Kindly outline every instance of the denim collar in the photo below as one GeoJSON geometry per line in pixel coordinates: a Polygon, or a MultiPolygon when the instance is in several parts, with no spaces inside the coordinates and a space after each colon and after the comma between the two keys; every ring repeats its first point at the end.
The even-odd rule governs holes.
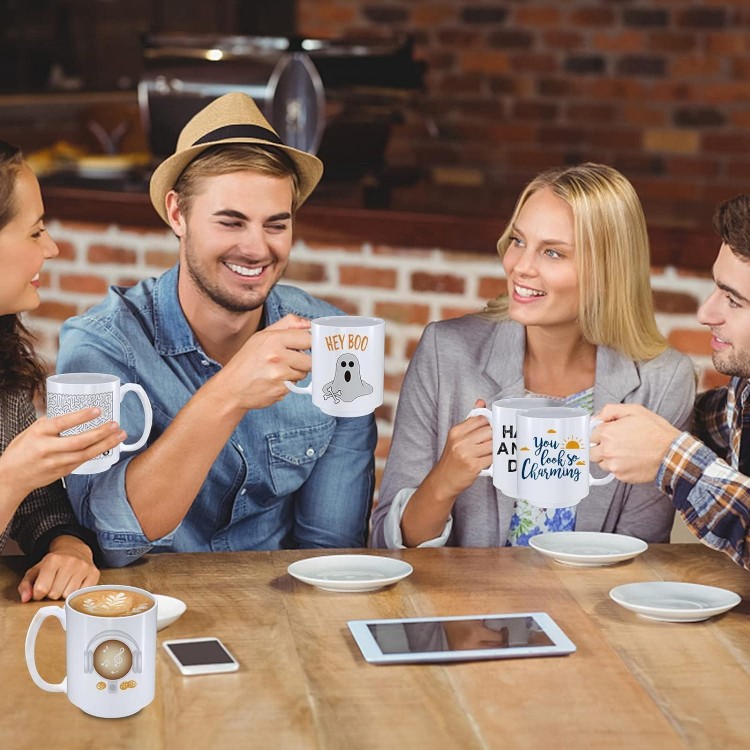
{"type": "MultiPolygon", "coordinates": [[[[178,280],[181,265],[177,264],[156,280],[153,291],[154,343],[157,352],[163,356],[173,356],[195,351],[203,353],[192,329],[185,316],[178,297],[178,280]]],[[[269,294],[264,305],[262,324],[263,329],[278,320],[290,311],[304,314],[287,308],[282,302],[275,286],[269,294]]]]}

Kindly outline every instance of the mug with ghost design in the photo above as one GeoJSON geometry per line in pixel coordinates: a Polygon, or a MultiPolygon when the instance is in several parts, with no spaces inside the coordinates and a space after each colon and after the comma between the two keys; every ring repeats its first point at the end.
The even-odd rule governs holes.
{"type": "Polygon", "coordinates": [[[311,395],[313,404],[326,414],[336,417],[357,417],[371,413],[383,402],[385,323],[381,318],[358,316],[331,316],[312,319],[311,324],[312,346],[312,363],[311,382],[302,388],[289,381],[284,382],[293,393],[311,395]]]}
{"type": "Polygon", "coordinates": [[[581,408],[558,407],[554,408],[535,408],[518,412],[516,416],[518,465],[517,486],[519,495],[532,505],[543,508],[560,508],[575,505],[588,495],[590,486],[607,484],[615,478],[613,473],[596,479],[591,475],[589,453],[591,431],[601,420],[591,418],[588,411],[581,408]]]}

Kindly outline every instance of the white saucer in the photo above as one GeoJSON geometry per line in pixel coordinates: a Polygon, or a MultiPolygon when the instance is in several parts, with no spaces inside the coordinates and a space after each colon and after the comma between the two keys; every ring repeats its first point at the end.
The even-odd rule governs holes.
{"type": "Polygon", "coordinates": [[[631,536],[610,533],[592,532],[552,532],[532,536],[529,541],[529,545],[542,554],[551,557],[560,563],[579,566],[598,566],[609,565],[633,558],[647,550],[648,546],[646,542],[631,536]]]}
{"type": "Polygon", "coordinates": [[[287,571],[293,577],[303,582],[327,591],[337,591],[360,592],[373,591],[402,580],[413,572],[412,566],[404,561],[392,558],[369,555],[344,554],[313,557],[297,561],[289,565],[287,571]]]}
{"type": "Polygon", "coordinates": [[[741,597],[734,592],[721,588],[697,584],[678,582],[643,582],[617,586],[610,591],[610,596],[615,602],[645,618],[669,622],[699,622],[727,611],[740,603],[741,597]]]}
{"type": "Polygon", "coordinates": [[[161,630],[166,627],[174,623],[186,611],[187,605],[180,599],[165,595],[153,594],[158,604],[157,619],[157,630],[161,630]]]}

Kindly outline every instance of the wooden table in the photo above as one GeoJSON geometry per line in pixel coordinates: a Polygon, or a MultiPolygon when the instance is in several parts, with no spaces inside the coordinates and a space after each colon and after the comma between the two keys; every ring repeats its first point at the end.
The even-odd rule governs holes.
{"type": "MultiPolygon", "coordinates": [[[[45,693],[32,684],[24,662],[24,636],[34,613],[42,604],[18,604],[15,589],[22,567],[19,561],[0,561],[0,678],[2,682],[0,745],[4,748],[189,748],[343,748],[460,748],[466,750],[485,748],[740,748],[748,745],[747,705],[750,689],[750,575],[722,555],[698,545],[655,545],[634,561],[609,567],[577,568],[558,564],[529,549],[424,549],[393,553],[413,564],[414,574],[393,587],[369,594],[328,593],[295,581],[285,573],[289,562],[323,551],[237,553],[151,556],[125,569],[103,571],[101,582],[129,584],[182,598],[189,608],[178,622],[159,633],[159,639],[210,635],[220,637],[242,663],[234,674],[182,677],[159,647],[155,702],[133,717],[115,720],[96,719],[81,712],[62,695],[45,693]],[[363,661],[345,626],[348,619],[503,612],[548,611],[579,648],[572,656],[444,665],[372,666],[363,661]],[[731,612],[703,623],[675,624],[645,620],[611,602],[607,592],[617,584],[650,580],[688,581],[721,586],[738,592],[745,600],[731,612]]],[[[58,682],[64,674],[63,635],[56,620],[47,620],[40,633],[37,654],[45,679],[58,682]]]]}

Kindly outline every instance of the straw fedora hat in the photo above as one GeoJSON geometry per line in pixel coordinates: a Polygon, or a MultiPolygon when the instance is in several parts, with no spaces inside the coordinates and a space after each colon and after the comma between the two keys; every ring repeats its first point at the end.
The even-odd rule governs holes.
{"type": "Polygon", "coordinates": [[[179,177],[193,159],[210,147],[223,144],[253,144],[271,146],[281,149],[291,158],[298,172],[300,192],[299,205],[307,199],[321,178],[323,171],[323,163],[313,155],[285,145],[267,121],[253,100],[245,94],[236,92],[220,96],[196,114],[184,127],[179,136],[175,153],[160,164],[154,172],[150,182],[150,197],[155,210],[168,225],[168,220],[165,199],[168,192],[173,189],[179,177]]]}

